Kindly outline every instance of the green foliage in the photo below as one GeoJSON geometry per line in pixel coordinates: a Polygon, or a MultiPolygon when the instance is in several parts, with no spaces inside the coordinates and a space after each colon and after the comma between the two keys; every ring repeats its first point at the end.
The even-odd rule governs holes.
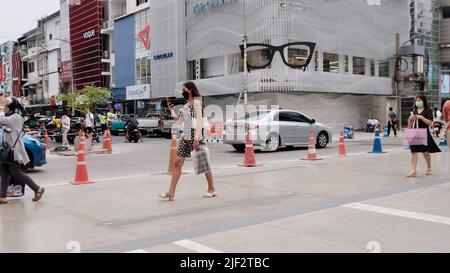
{"type": "Polygon", "coordinates": [[[88,86],[81,90],[76,92],[70,92],[66,94],[62,94],[57,97],[58,100],[63,101],[67,103],[67,108],[76,110],[84,113],[86,108],[93,110],[95,106],[107,103],[108,99],[111,98],[111,93],[108,89],[92,85],[88,86]]]}

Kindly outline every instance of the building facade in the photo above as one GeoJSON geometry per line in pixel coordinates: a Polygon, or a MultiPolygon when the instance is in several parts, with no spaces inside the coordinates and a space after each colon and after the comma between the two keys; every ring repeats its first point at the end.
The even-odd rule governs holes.
{"type": "MultiPolygon", "coordinates": [[[[153,56],[166,56],[152,59],[152,92],[161,96],[177,94],[175,81],[195,80],[207,102],[224,106],[229,104],[234,105],[244,85],[243,61],[239,47],[246,33],[249,43],[259,43],[279,46],[294,42],[311,42],[316,44],[315,50],[308,52],[308,48],[285,48],[285,58],[300,62],[312,55],[312,61],[305,71],[287,67],[277,52],[269,66],[263,69],[252,69],[247,80],[250,104],[271,104],[300,111],[325,121],[333,127],[340,128],[344,122],[360,129],[368,118],[376,118],[384,122],[388,108],[397,106],[393,91],[392,78],[394,74],[394,63],[391,58],[395,55],[397,33],[409,38],[411,23],[408,0],[394,1],[385,1],[380,5],[374,5],[373,1],[359,0],[329,1],[321,0],[287,1],[271,0],[249,1],[232,0],[222,1],[189,0],[185,1],[166,1],[152,0],[150,10],[150,20],[153,27],[151,52],[153,56]]],[[[267,48],[249,47],[249,61],[260,64],[269,62],[267,56],[270,52],[267,48]]]]}
{"type": "Polygon", "coordinates": [[[109,65],[101,62],[104,55],[107,37],[101,34],[101,30],[105,17],[105,1],[91,0],[79,0],[77,4],[69,5],[70,35],[72,70],[74,90],[81,90],[86,86],[92,84],[99,87],[106,87],[110,76],[109,65]]]}
{"type": "Polygon", "coordinates": [[[0,45],[0,96],[4,96],[5,94],[10,95],[12,94],[13,80],[12,69],[13,63],[13,59],[14,41],[8,41],[0,45]]]}
{"type": "Polygon", "coordinates": [[[441,18],[440,25],[440,30],[439,61],[441,65],[441,72],[440,89],[441,103],[445,100],[450,99],[450,0],[441,0],[440,3],[441,18]]]}
{"type": "Polygon", "coordinates": [[[125,14],[114,19],[114,26],[112,47],[114,48],[114,78],[113,99],[116,106],[116,110],[127,113],[134,113],[143,115],[151,109],[151,59],[151,53],[150,49],[151,41],[150,37],[152,30],[150,23],[150,16],[149,11],[150,3],[147,1],[137,1],[127,0],[126,5],[127,9],[125,14]],[[143,94],[139,97],[129,97],[132,91],[143,94]]]}

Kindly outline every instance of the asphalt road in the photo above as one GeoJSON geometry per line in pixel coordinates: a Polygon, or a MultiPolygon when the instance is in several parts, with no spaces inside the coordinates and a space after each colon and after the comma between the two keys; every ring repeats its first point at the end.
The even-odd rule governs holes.
{"type": "Polygon", "coordinates": [[[29,190],[24,198],[13,200],[8,205],[0,207],[1,225],[0,252],[199,252],[450,252],[450,205],[449,151],[433,155],[434,176],[425,176],[424,163],[421,159],[419,177],[411,180],[405,177],[409,170],[409,152],[401,146],[401,138],[382,139],[385,154],[370,154],[373,136],[359,133],[356,140],[346,142],[349,157],[337,158],[337,141],[325,150],[318,150],[321,161],[304,161],[307,151],[303,148],[284,149],[276,153],[256,153],[257,163],[262,165],[255,168],[238,167],[243,161],[243,155],[224,144],[210,144],[215,181],[220,195],[214,199],[201,198],[207,186],[204,177],[194,175],[192,162],[188,161],[174,202],[159,201],[157,194],[167,189],[170,177],[163,174],[168,168],[170,141],[154,138],[138,144],[120,143],[123,139],[114,137],[113,155],[90,155],[87,159],[89,175],[95,184],[80,186],[69,185],[75,174],[76,157],[49,156],[49,164],[29,174],[48,190],[42,202],[35,204],[31,202],[32,195],[29,190]]]}

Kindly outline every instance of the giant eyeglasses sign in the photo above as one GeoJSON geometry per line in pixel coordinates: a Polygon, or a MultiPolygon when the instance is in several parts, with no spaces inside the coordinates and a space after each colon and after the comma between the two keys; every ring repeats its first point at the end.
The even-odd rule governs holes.
{"type": "MultiPolygon", "coordinates": [[[[298,69],[303,69],[305,72],[311,61],[316,47],[316,43],[310,42],[294,42],[278,46],[274,46],[269,44],[257,43],[253,43],[247,44],[247,61],[248,69],[261,69],[270,67],[276,52],[279,52],[285,65],[291,68],[298,69]]],[[[242,57],[244,57],[245,51],[244,45],[240,45],[242,57]]]]}

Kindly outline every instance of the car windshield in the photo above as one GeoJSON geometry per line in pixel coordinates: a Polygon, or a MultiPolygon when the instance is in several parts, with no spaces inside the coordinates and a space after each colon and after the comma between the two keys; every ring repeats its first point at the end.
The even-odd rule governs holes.
{"type": "Polygon", "coordinates": [[[254,112],[250,112],[245,115],[241,116],[238,120],[242,121],[245,120],[254,121],[261,120],[265,118],[269,115],[270,111],[252,111],[254,112]]]}

